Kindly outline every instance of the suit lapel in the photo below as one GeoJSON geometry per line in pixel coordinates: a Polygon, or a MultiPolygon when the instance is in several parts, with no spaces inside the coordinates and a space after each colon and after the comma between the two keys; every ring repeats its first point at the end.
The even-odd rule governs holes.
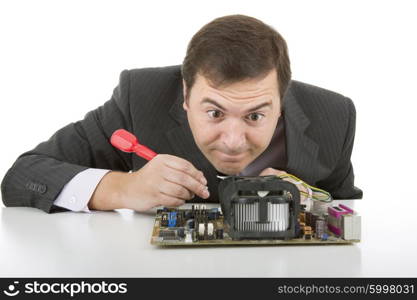
{"type": "Polygon", "coordinates": [[[287,167],[287,172],[295,175],[307,182],[314,185],[319,167],[318,157],[319,147],[317,143],[307,135],[306,130],[310,124],[310,121],[303,111],[290,86],[284,98],[285,128],[286,135],[287,167]]]}

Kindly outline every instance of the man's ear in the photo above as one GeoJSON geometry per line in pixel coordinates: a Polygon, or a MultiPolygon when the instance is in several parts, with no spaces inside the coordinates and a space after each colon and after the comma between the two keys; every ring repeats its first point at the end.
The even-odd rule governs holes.
{"type": "Polygon", "coordinates": [[[187,91],[188,93],[187,89],[186,84],[183,78],[182,82],[183,88],[183,98],[184,96],[183,108],[186,112],[188,108],[188,105],[185,99],[187,98],[187,91]]]}

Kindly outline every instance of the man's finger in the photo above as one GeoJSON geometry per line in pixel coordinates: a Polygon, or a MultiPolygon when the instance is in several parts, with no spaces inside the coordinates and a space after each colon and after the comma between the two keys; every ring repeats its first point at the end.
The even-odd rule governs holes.
{"type": "Polygon", "coordinates": [[[195,168],[191,163],[184,159],[175,156],[171,156],[169,157],[173,159],[164,160],[164,164],[169,167],[176,170],[186,173],[192,177],[199,181],[204,185],[206,185],[207,181],[203,173],[195,168]]]}
{"type": "Polygon", "coordinates": [[[189,199],[192,199],[193,193],[205,199],[209,197],[209,193],[207,187],[187,173],[175,169],[171,169],[163,174],[163,178],[168,181],[181,186],[188,190],[191,194],[189,199]]]}
{"type": "Polygon", "coordinates": [[[182,186],[182,185],[168,181],[165,181],[158,186],[159,192],[170,196],[181,200],[190,200],[192,195],[192,192],[191,192],[182,186]]]}
{"type": "Polygon", "coordinates": [[[264,170],[258,175],[261,176],[276,175],[276,176],[288,174],[284,171],[279,170],[272,168],[268,168],[264,170]]]}

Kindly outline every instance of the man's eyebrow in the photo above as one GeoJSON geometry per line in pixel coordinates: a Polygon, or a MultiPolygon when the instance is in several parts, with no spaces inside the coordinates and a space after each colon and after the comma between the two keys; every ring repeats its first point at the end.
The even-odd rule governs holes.
{"type": "Polygon", "coordinates": [[[202,100],[202,102],[200,103],[205,104],[203,103],[208,103],[213,105],[216,106],[222,110],[226,110],[223,106],[216,102],[216,101],[206,97],[202,100]]]}
{"type": "Polygon", "coordinates": [[[255,111],[260,109],[261,108],[269,106],[270,108],[272,105],[273,104],[269,101],[270,102],[265,102],[258,105],[252,108],[251,108],[246,111],[247,113],[255,111]]]}
{"type": "MultiPolygon", "coordinates": [[[[226,109],[216,101],[206,97],[202,100],[201,104],[207,103],[211,104],[217,107],[222,110],[226,111],[226,109]]],[[[272,105],[271,101],[269,101],[257,105],[254,107],[250,108],[246,110],[246,113],[252,112],[264,107],[268,106],[271,107],[272,105]]]]}

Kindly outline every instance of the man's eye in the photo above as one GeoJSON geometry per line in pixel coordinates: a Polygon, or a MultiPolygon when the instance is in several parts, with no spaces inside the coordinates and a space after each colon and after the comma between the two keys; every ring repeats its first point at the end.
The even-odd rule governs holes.
{"type": "Polygon", "coordinates": [[[261,120],[264,116],[263,114],[257,113],[252,113],[248,115],[248,119],[251,121],[255,121],[254,122],[261,120]]]}
{"type": "Polygon", "coordinates": [[[211,110],[207,112],[209,116],[209,117],[214,119],[216,118],[220,118],[222,116],[222,112],[218,110],[211,110]]]}

